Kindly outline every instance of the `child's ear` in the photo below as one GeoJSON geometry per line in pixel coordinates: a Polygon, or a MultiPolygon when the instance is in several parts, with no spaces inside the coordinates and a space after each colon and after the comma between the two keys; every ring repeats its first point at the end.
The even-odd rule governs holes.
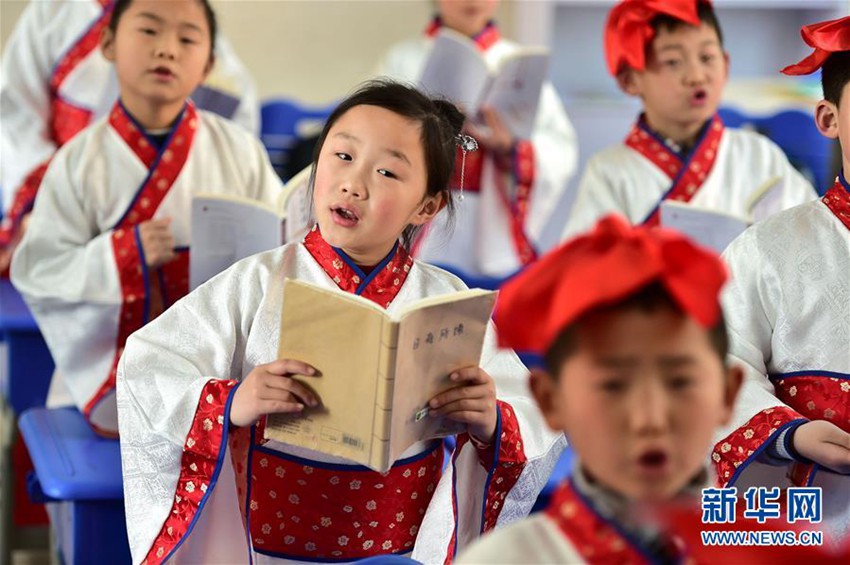
{"type": "Polygon", "coordinates": [[[743,368],[737,365],[733,365],[726,369],[726,386],[724,394],[724,411],[720,424],[725,425],[729,423],[731,419],[737,397],[743,384],[744,374],[743,368]]]}
{"type": "Polygon", "coordinates": [[[541,369],[530,369],[529,385],[532,395],[535,399],[540,410],[547,424],[552,430],[560,432],[564,430],[560,417],[560,411],[557,402],[557,397],[556,383],[553,377],[547,372],[541,369]]]}
{"type": "Polygon", "coordinates": [[[818,102],[815,111],[815,123],[820,133],[824,136],[831,139],[837,139],[839,134],[838,123],[838,108],[832,103],[826,100],[822,100],[818,102]]]}
{"type": "Polygon", "coordinates": [[[210,56],[206,65],[204,69],[203,78],[205,80],[213,69],[216,61],[215,54],[211,47],[210,56]]]}
{"type": "Polygon", "coordinates": [[[115,59],[115,35],[108,25],[102,30],[100,38],[100,48],[105,59],[114,63],[115,59]]]}
{"type": "Polygon", "coordinates": [[[625,93],[632,96],[640,96],[641,92],[639,87],[635,70],[627,66],[625,69],[618,73],[616,77],[617,83],[621,90],[625,93]]]}
{"type": "Polygon", "coordinates": [[[411,225],[424,225],[433,219],[446,204],[446,196],[444,192],[441,192],[436,195],[426,196],[423,200],[418,210],[410,221],[411,225]]]}

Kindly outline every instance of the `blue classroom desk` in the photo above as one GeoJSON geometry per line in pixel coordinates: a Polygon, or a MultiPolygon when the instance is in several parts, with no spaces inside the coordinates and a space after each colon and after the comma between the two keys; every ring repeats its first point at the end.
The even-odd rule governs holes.
{"type": "Polygon", "coordinates": [[[0,369],[0,390],[7,405],[18,415],[28,408],[44,405],[54,365],[48,349],[28,308],[9,280],[0,280],[0,341],[5,342],[7,353],[7,366],[0,369]]]}
{"type": "Polygon", "coordinates": [[[20,417],[19,428],[32,458],[38,483],[32,490],[39,491],[51,502],[47,505],[59,550],[65,564],[88,563],[106,563],[115,564],[130,563],[130,551],[126,532],[119,441],[96,436],[78,409],[69,407],[56,409],[36,408],[28,410],[20,417]]]}

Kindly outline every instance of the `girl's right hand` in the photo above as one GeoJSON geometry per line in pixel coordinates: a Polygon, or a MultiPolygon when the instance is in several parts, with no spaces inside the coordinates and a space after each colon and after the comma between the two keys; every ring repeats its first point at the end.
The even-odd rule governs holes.
{"type": "Polygon", "coordinates": [[[839,473],[845,474],[850,473],[850,434],[830,422],[823,420],[814,420],[798,426],[793,438],[794,447],[798,453],[812,461],[839,473]]]}
{"type": "Polygon", "coordinates": [[[255,367],[241,383],[234,394],[230,412],[230,422],[234,425],[240,427],[252,425],[261,417],[268,414],[301,412],[305,405],[312,407],[318,406],[318,400],[314,393],[298,382],[292,379],[290,375],[314,376],[316,372],[315,368],[303,362],[289,359],[283,359],[255,367]]]}
{"type": "Polygon", "coordinates": [[[139,237],[147,266],[150,268],[156,268],[170,261],[175,257],[174,246],[174,238],[170,228],[171,218],[160,218],[139,223],[139,237]]]}

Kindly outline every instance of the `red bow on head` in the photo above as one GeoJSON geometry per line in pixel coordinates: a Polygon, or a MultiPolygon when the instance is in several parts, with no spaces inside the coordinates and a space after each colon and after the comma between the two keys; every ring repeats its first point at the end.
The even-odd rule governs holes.
{"type": "Polygon", "coordinates": [[[494,318],[497,326],[500,345],[524,351],[544,353],[562,330],[582,315],[595,308],[618,303],[653,282],[659,281],[681,309],[705,327],[711,327],[719,320],[720,310],[718,294],[726,279],[726,268],[715,253],[697,246],[681,234],[661,228],[630,227],[622,217],[612,215],[602,219],[590,233],[578,237],[548,253],[502,287],[494,318]]]}
{"type": "Polygon", "coordinates": [[[811,74],[822,66],[831,53],[846,51],[850,51],[850,16],[842,18],[805,26],[801,30],[801,34],[806,44],[814,48],[814,52],[799,62],[784,68],[780,71],[787,75],[804,75],[811,74]]]}
{"type": "Polygon", "coordinates": [[[611,75],[616,76],[626,66],[642,71],[645,67],[645,47],[654,37],[654,31],[649,23],[657,16],[663,14],[668,15],[698,27],[700,23],[696,6],[701,1],[708,3],[710,0],[625,0],[612,9],[606,22],[604,43],[608,68],[611,75]]]}

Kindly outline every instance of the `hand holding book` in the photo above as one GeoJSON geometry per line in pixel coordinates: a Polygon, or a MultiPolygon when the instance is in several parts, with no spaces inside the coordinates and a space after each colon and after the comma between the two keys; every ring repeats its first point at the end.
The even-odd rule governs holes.
{"type": "Polygon", "coordinates": [[[468,367],[455,371],[450,376],[451,382],[459,385],[437,395],[429,401],[429,417],[442,417],[465,424],[469,433],[482,443],[492,443],[496,428],[497,421],[496,408],[497,407],[495,385],[492,377],[479,367],[468,367]]]}
{"type": "Polygon", "coordinates": [[[314,376],[318,373],[313,367],[300,361],[289,359],[283,359],[255,367],[241,383],[234,394],[230,412],[230,422],[234,425],[240,427],[254,424],[260,417],[275,413],[294,413],[301,412],[305,406],[315,407],[319,405],[319,399],[309,388],[292,378],[293,375],[314,376]]]}

